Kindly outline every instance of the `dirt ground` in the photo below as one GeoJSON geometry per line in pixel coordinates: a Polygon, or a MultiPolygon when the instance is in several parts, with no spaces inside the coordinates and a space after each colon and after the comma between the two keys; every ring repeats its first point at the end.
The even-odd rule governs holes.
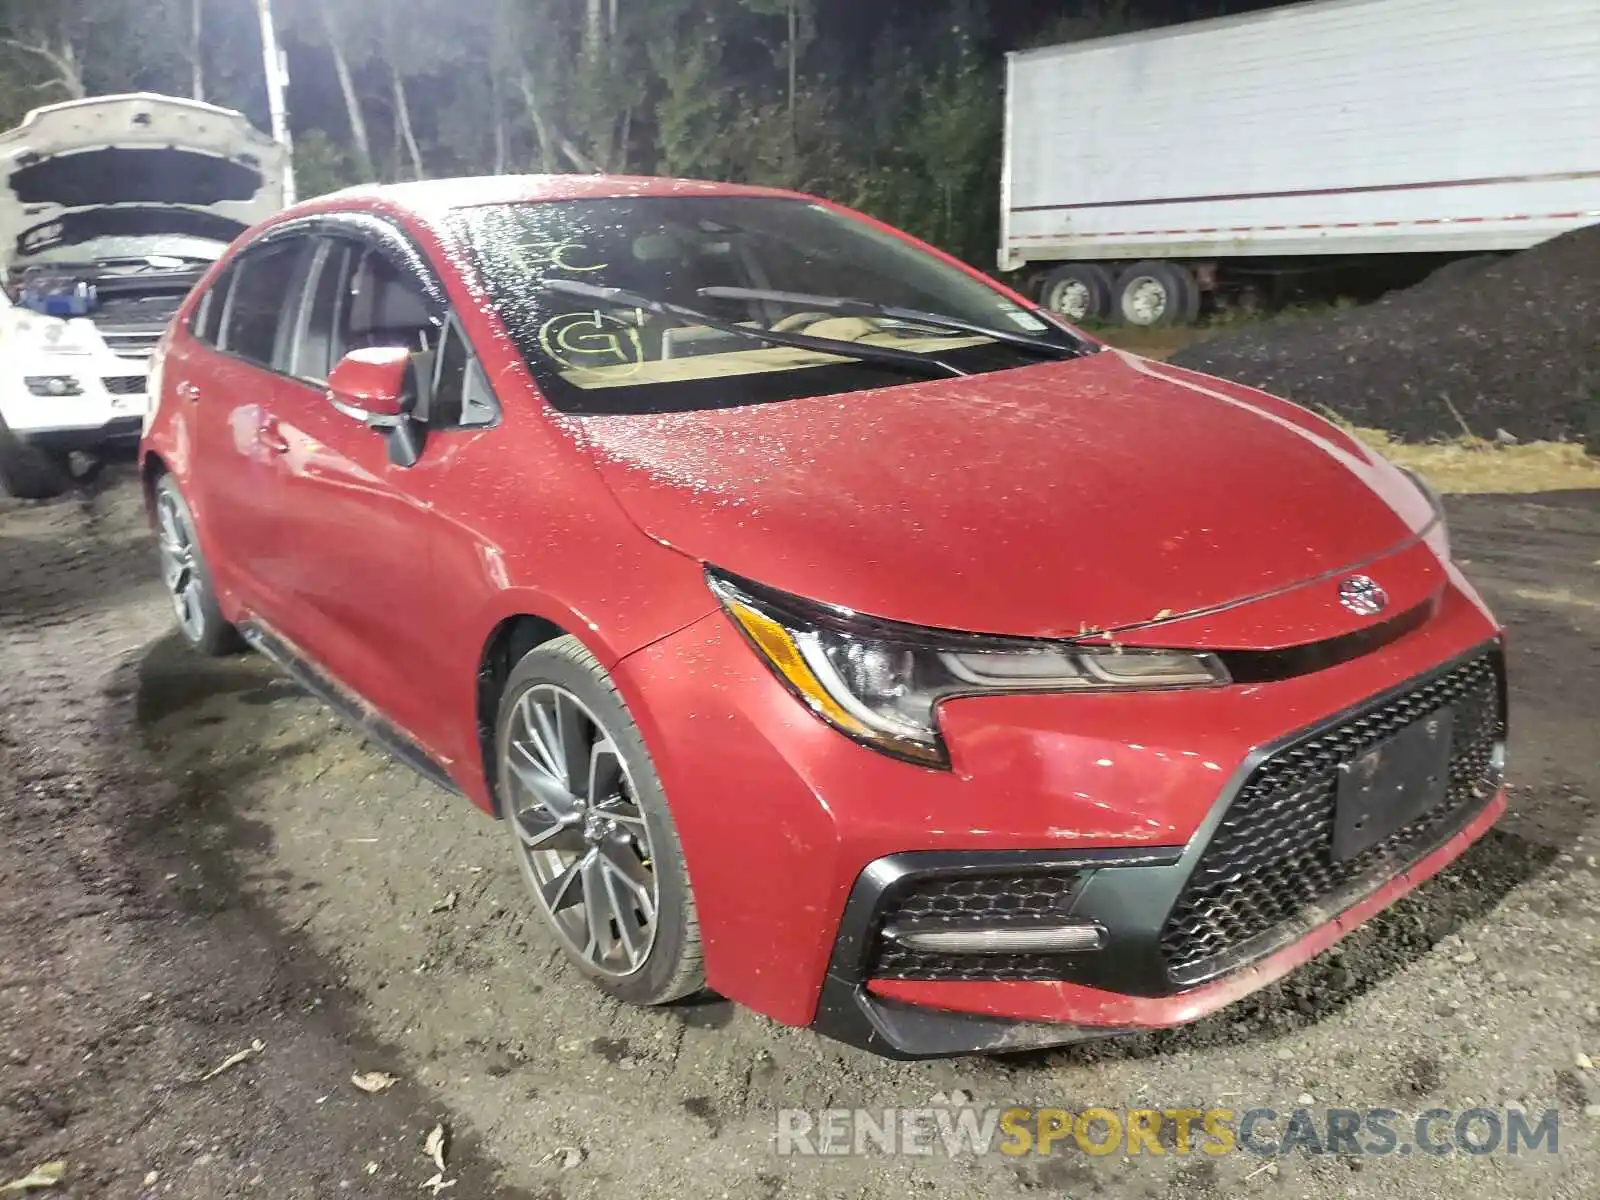
{"type": "Polygon", "coordinates": [[[361,743],[257,657],[201,662],[172,635],[134,488],[124,479],[93,499],[0,508],[0,1184],[47,1160],[67,1163],[57,1194],[78,1197],[417,1197],[436,1170],[422,1147],[435,1124],[450,1131],[445,1197],[591,1198],[1006,1196],[1031,1193],[1105,1199],[1600,1196],[1600,1075],[1578,1063],[1600,1055],[1600,967],[1596,899],[1600,782],[1600,491],[1450,499],[1458,554],[1510,627],[1514,698],[1511,814],[1455,868],[1283,983],[1185,1031],[1009,1059],[890,1064],[712,1001],[662,1013],[623,1010],[574,978],[524,900],[502,829],[361,743]],[[1560,1153],[1479,1157],[1145,1156],[778,1158],[771,1144],[779,1107],[922,1105],[961,1088],[979,1105],[1291,1107],[1307,1093],[1318,1106],[1560,1108],[1560,1153]],[[400,1079],[381,1095],[354,1088],[351,1073],[378,1070],[400,1079]],[[259,1040],[260,1050],[208,1079],[205,1075],[259,1040]]]}

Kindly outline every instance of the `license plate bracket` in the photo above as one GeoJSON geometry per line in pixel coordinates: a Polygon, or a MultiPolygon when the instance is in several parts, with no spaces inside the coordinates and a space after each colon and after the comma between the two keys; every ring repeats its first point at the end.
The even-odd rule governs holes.
{"type": "Polygon", "coordinates": [[[1447,707],[1420,718],[1340,767],[1336,790],[1332,857],[1337,863],[1354,857],[1384,841],[1444,800],[1448,790],[1454,710],[1447,707]]]}

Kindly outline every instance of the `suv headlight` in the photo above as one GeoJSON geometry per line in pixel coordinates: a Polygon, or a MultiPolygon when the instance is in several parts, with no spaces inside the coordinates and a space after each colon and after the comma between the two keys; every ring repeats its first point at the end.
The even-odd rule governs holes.
{"type": "Polygon", "coordinates": [[[1091,646],[1070,642],[964,634],[890,622],[788,596],[715,571],[707,571],[708,584],[753,647],[796,696],[819,717],[856,740],[884,752],[922,765],[947,766],[948,759],[938,726],[936,706],[949,697],[1014,692],[1141,690],[1217,686],[1228,682],[1227,670],[1216,656],[1204,653],[1091,646]]]}
{"type": "Polygon", "coordinates": [[[1410,468],[1397,466],[1398,470],[1414,484],[1431,506],[1435,515],[1435,520],[1433,528],[1437,529],[1445,557],[1450,558],[1451,552],[1447,516],[1441,497],[1426,481],[1422,475],[1410,468]]]}

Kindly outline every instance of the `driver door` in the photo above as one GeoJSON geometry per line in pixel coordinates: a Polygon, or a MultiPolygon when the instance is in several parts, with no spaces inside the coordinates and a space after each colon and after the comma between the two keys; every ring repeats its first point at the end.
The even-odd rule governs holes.
{"type": "Polygon", "coordinates": [[[282,537],[298,549],[288,578],[293,626],[282,631],[328,675],[380,711],[389,721],[426,750],[437,716],[429,683],[436,653],[424,614],[433,611],[432,537],[435,520],[412,492],[409,468],[391,463],[386,436],[335,410],[328,398],[325,379],[345,352],[363,346],[405,345],[425,362],[433,352],[443,320],[421,289],[380,249],[352,237],[324,236],[290,366],[296,392],[295,403],[280,405],[279,430],[289,449],[283,456],[282,537]]]}

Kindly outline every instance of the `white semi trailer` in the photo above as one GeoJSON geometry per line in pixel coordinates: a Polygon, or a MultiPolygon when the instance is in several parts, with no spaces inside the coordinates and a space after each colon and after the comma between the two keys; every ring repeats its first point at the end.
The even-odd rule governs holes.
{"type": "Polygon", "coordinates": [[[1258,12],[1016,53],[1008,61],[1000,266],[1025,270],[1042,303],[1073,319],[1110,319],[1144,325],[1185,323],[1199,312],[1203,293],[1258,292],[1270,281],[1359,264],[1396,265],[1400,255],[1426,266],[1451,256],[1518,250],[1600,219],[1600,0],[1317,0],[1258,12]]]}

